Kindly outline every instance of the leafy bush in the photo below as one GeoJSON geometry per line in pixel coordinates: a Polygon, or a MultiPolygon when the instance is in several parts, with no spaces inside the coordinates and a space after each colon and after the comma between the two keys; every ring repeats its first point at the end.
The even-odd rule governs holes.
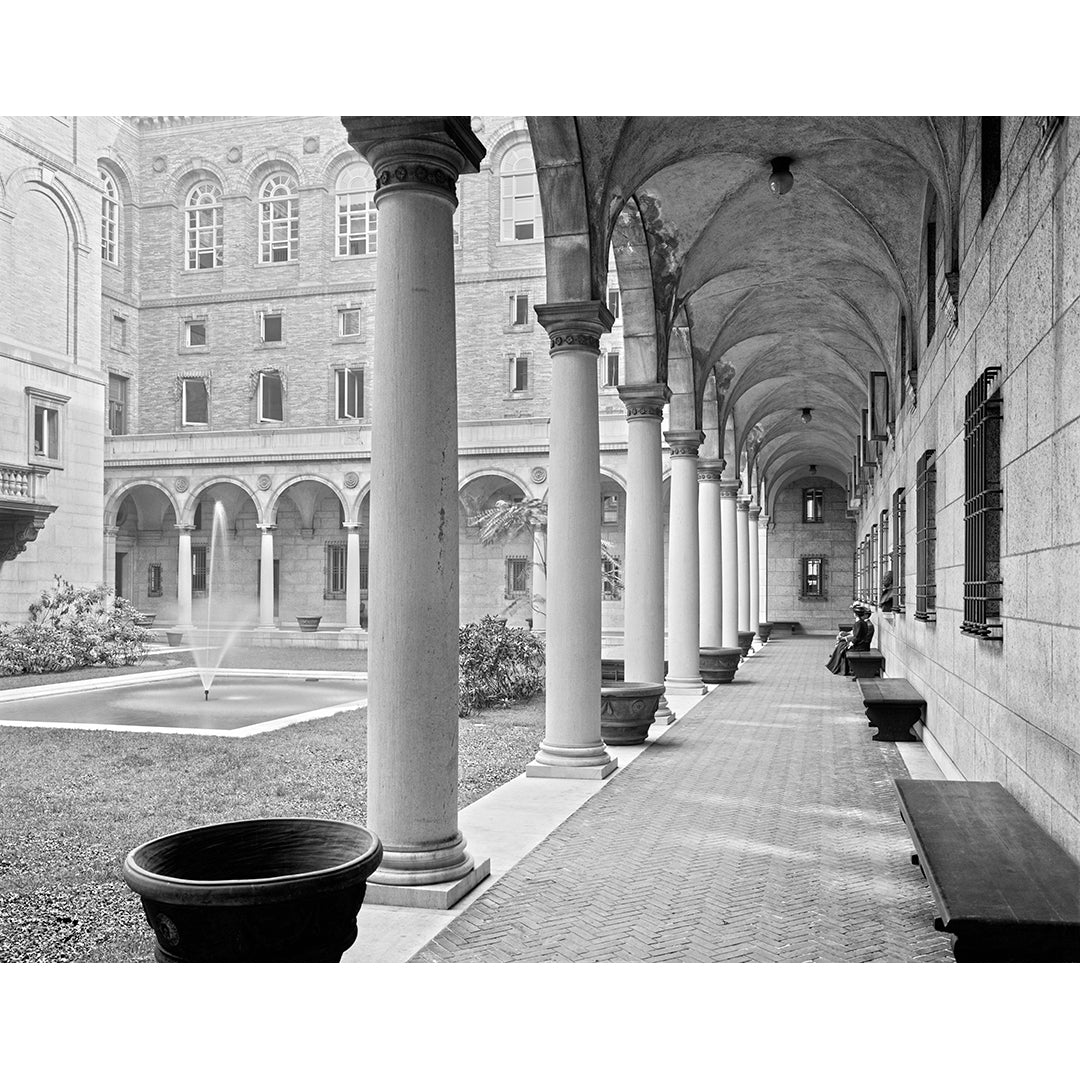
{"type": "Polygon", "coordinates": [[[516,701],[529,699],[544,687],[544,644],[528,630],[505,626],[505,620],[485,615],[480,622],[464,625],[459,632],[459,716],[466,717],[475,711],[492,705],[507,707],[516,701]]]}
{"type": "Polygon", "coordinates": [[[136,610],[125,598],[116,597],[106,586],[76,587],[57,574],[54,585],[29,607],[30,620],[22,624],[0,624],[0,676],[61,671],[100,664],[115,668],[137,663],[146,655],[150,634],[135,623],[136,610]]]}

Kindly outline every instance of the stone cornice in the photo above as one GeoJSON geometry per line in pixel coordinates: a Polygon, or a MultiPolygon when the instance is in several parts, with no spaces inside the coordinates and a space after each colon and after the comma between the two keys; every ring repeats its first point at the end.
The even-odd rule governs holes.
{"type": "Polygon", "coordinates": [[[198,294],[180,297],[175,296],[143,299],[138,304],[139,309],[181,308],[235,302],[255,302],[317,296],[374,293],[376,284],[373,279],[370,283],[362,282],[313,286],[297,286],[285,289],[275,288],[229,293],[198,294]]]}

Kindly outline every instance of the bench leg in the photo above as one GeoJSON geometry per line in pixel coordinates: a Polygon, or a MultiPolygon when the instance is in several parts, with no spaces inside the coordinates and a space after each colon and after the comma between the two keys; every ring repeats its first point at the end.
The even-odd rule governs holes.
{"type": "Polygon", "coordinates": [[[873,737],[873,741],[918,741],[911,729],[914,723],[921,719],[921,707],[909,707],[889,706],[878,703],[866,706],[866,714],[868,718],[868,726],[878,728],[878,732],[873,737]]]}

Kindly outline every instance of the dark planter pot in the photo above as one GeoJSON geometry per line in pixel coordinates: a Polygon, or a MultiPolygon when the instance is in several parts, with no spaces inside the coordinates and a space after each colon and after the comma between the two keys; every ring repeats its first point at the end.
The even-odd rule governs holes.
{"type": "Polygon", "coordinates": [[[301,631],[308,632],[312,632],[317,631],[319,624],[321,620],[321,616],[311,616],[307,617],[297,617],[297,622],[301,631]]]}
{"type": "Polygon", "coordinates": [[[607,745],[630,745],[644,743],[664,689],[662,683],[632,682],[619,682],[601,686],[601,737],[607,745]]]}
{"type": "Polygon", "coordinates": [[[128,853],[123,868],[124,881],[140,896],[147,919],[156,935],[155,956],[158,962],[338,962],[357,936],[356,919],[364,897],[367,879],[382,859],[382,844],[372,832],[348,822],[310,818],[268,818],[227,822],[170,834],[145,843],[128,853]]]}
{"type": "Polygon", "coordinates": [[[137,626],[147,628],[152,626],[156,617],[156,613],[149,613],[137,612],[134,616],[134,621],[137,626]]]}
{"type": "Polygon", "coordinates": [[[768,641],[772,631],[772,623],[768,622],[762,622],[758,624],[758,635],[763,643],[768,641]]]}
{"type": "Polygon", "coordinates": [[[182,632],[166,631],[166,637],[169,646],[174,647],[181,646],[184,636],[182,632]]]}
{"type": "Polygon", "coordinates": [[[742,655],[740,649],[731,647],[725,648],[700,648],[700,677],[706,683],[714,684],[723,683],[730,683],[733,679],[742,655]]]}
{"type": "Polygon", "coordinates": [[[738,631],[739,648],[743,657],[747,656],[752,645],[754,635],[753,631],[748,630],[746,631],[738,631]]]}

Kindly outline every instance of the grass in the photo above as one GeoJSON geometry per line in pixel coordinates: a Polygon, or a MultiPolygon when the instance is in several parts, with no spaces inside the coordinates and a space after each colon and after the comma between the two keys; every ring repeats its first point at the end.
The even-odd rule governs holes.
{"type": "MultiPolygon", "coordinates": [[[[366,710],[360,709],[244,739],[54,729],[0,728],[0,961],[144,962],[152,960],[152,936],[137,898],[123,883],[119,872],[126,852],[153,836],[226,819],[267,816],[317,816],[364,822],[366,814],[366,710]]],[[[521,773],[534,755],[545,726],[542,697],[506,710],[486,710],[459,722],[459,808],[521,773]]],[[[227,666],[349,670],[357,664],[354,652],[307,649],[234,649],[226,659],[227,666]]],[[[121,674],[125,669],[92,669],[103,674],[121,674]]],[[[17,680],[3,679],[0,690],[17,680]]]]}

